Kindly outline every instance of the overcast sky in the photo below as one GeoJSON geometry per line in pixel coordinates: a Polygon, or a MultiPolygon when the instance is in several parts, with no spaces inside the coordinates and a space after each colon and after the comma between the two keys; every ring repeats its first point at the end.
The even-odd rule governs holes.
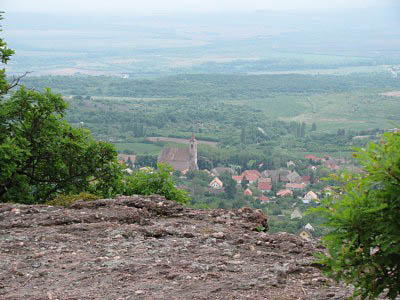
{"type": "Polygon", "coordinates": [[[0,11],[13,12],[75,13],[79,14],[84,13],[100,13],[147,14],[165,13],[194,12],[250,11],[259,10],[287,10],[306,11],[327,10],[349,8],[360,8],[393,3],[397,0],[138,0],[33,0],[0,0],[0,11]]]}

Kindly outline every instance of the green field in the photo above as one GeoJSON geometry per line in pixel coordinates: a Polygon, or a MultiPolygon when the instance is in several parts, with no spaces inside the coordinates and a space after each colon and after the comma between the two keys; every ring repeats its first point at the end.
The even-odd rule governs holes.
{"type": "Polygon", "coordinates": [[[158,155],[163,147],[157,145],[144,143],[114,143],[115,147],[121,152],[128,151],[129,153],[142,154],[158,155]]]}
{"type": "Polygon", "coordinates": [[[274,153],[287,156],[300,157],[307,153],[328,153],[334,156],[349,155],[350,147],[363,145],[366,141],[353,139],[353,137],[366,135],[372,138],[380,131],[394,127],[400,123],[400,97],[385,96],[381,93],[392,91],[400,91],[400,79],[381,73],[364,73],[339,76],[289,74],[281,75],[184,75],[165,77],[149,80],[122,80],[110,77],[92,77],[88,76],[68,77],[32,77],[24,79],[25,85],[38,89],[48,86],[53,87],[63,94],[70,105],[67,115],[67,120],[74,124],[82,123],[99,139],[113,142],[122,151],[144,154],[158,154],[164,143],[143,143],[144,138],[154,136],[188,139],[194,132],[198,139],[217,143],[222,152],[217,154],[207,149],[207,155],[213,155],[220,160],[238,151],[243,151],[257,155],[270,155],[274,153]]]}

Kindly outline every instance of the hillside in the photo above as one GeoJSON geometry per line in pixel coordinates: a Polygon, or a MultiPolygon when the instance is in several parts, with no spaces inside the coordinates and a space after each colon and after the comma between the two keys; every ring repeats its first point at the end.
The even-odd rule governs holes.
{"type": "Polygon", "coordinates": [[[7,299],[322,299],[342,299],[350,292],[326,280],[312,263],[312,252],[320,250],[314,242],[306,241],[297,236],[284,233],[272,234],[257,231],[260,225],[268,227],[266,217],[258,211],[248,208],[236,210],[212,210],[202,211],[186,208],[157,196],[143,197],[134,196],[107,200],[99,200],[92,202],[78,202],[70,209],[48,206],[31,206],[0,204],[0,299],[7,299]]]}

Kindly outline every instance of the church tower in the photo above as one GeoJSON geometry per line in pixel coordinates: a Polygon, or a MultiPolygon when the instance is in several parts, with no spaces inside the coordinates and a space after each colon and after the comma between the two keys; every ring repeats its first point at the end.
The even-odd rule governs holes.
{"type": "Polygon", "coordinates": [[[197,159],[197,141],[195,137],[194,133],[192,133],[192,138],[190,139],[189,148],[189,169],[194,170],[198,170],[197,159]]]}

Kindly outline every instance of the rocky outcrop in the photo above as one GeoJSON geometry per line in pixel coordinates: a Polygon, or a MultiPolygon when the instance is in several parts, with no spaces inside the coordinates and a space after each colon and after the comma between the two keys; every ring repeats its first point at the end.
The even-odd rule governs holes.
{"type": "Polygon", "coordinates": [[[115,200],[101,200],[90,202],[79,202],[69,209],[39,205],[30,206],[0,204],[0,299],[280,299],[343,299],[350,291],[325,279],[313,263],[313,252],[318,250],[316,244],[286,233],[272,234],[256,231],[268,227],[266,216],[259,211],[249,208],[228,211],[224,210],[192,210],[158,196],[120,197],[115,200]]]}

